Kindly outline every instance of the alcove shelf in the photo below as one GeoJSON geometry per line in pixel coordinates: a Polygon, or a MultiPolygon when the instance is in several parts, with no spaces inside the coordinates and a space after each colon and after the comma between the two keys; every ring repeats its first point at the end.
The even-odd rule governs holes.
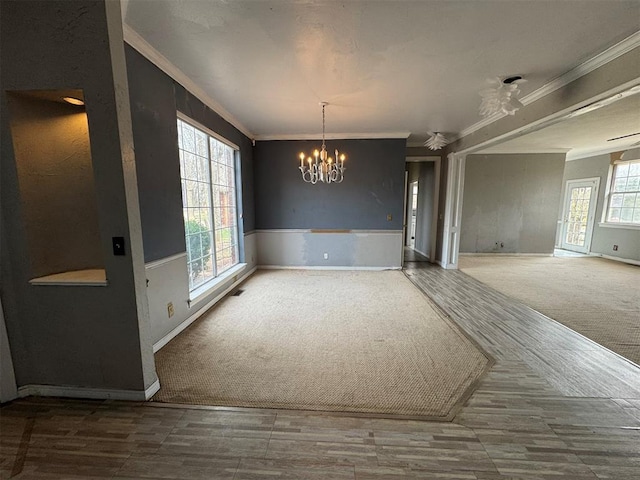
{"type": "Polygon", "coordinates": [[[106,277],[106,273],[104,269],[86,269],[59,273],[36,278],[29,280],[30,285],[47,286],[107,286],[108,284],[106,277]]]}

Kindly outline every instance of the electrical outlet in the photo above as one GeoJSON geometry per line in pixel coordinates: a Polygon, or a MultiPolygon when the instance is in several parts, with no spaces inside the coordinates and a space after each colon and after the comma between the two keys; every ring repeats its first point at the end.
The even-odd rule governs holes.
{"type": "Polygon", "coordinates": [[[326,261],[329,257],[328,253],[325,252],[323,256],[326,261]]]}
{"type": "Polygon", "coordinates": [[[174,314],[174,307],[171,301],[167,304],[167,308],[168,316],[170,319],[174,314]]]}
{"type": "Polygon", "coordinates": [[[618,251],[618,245],[613,245],[613,251],[618,251]]]}
{"type": "Polygon", "coordinates": [[[387,221],[392,221],[392,214],[387,214],[387,221]]]}

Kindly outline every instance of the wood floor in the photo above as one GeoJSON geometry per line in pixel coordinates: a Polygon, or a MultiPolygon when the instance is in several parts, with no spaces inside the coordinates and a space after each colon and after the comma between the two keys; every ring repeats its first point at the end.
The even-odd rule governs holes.
{"type": "Polygon", "coordinates": [[[525,306],[515,303],[460,272],[416,264],[406,270],[409,278],[426,291],[474,340],[495,357],[496,363],[451,424],[286,411],[245,410],[172,407],[136,403],[24,398],[0,409],[1,442],[0,475],[4,478],[57,479],[125,478],[170,479],[254,479],[258,478],[305,479],[482,479],[486,480],[571,478],[576,479],[610,478],[619,480],[640,478],[640,369],[525,306]]]}

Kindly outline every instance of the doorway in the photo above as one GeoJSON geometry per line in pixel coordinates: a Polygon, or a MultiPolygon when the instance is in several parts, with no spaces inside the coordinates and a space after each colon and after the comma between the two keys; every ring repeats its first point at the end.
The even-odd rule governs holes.
{"type": "Polygon", "coordinates": [[[418,180],[410,183],[409,218],[408,223],[410,227],[409,229],[408,242],[408,247],[415,249],[416,224],[417,218],[418,196],[418,180]]]}
{"type": "Polygon", "coordinates": [[[440,163],[440,157],[432,156],[423,157],[406,157],[405,195],[405,236],[403,244],[403,257],[405,262],[434,262],[435,258],[439,189],[440,163]]]}
{"type": "Polygon", "coordinates": [[[600,178],[587,178],[589,179],[569,180],[566,184],[561,237],[561,246],[563,249],[582,253],[588,253],[590,249],[591,239],[595,218],[595,212],[600,178]]]}

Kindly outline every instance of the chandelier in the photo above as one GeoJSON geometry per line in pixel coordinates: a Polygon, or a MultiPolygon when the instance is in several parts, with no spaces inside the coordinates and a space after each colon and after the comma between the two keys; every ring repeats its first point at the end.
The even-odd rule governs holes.
{"type": "Polygon", "coordinates": [[[326,183],[341,183],[344,179],[343,175],[345,170],[344,163],[346,158],[344,154],[339,155],[337,148],[335,151],[335,160],[328,155],[325,143],[325,107],[329,104],[326,102],[321,102],[322,110],[322,143],[320,151],[316,149],[313,153],[313,156],[306,156],[304,152],[299,153],[300,163],[300,169],[304,182],[308,183],[315,184],[319,181],[326,183]]]}

